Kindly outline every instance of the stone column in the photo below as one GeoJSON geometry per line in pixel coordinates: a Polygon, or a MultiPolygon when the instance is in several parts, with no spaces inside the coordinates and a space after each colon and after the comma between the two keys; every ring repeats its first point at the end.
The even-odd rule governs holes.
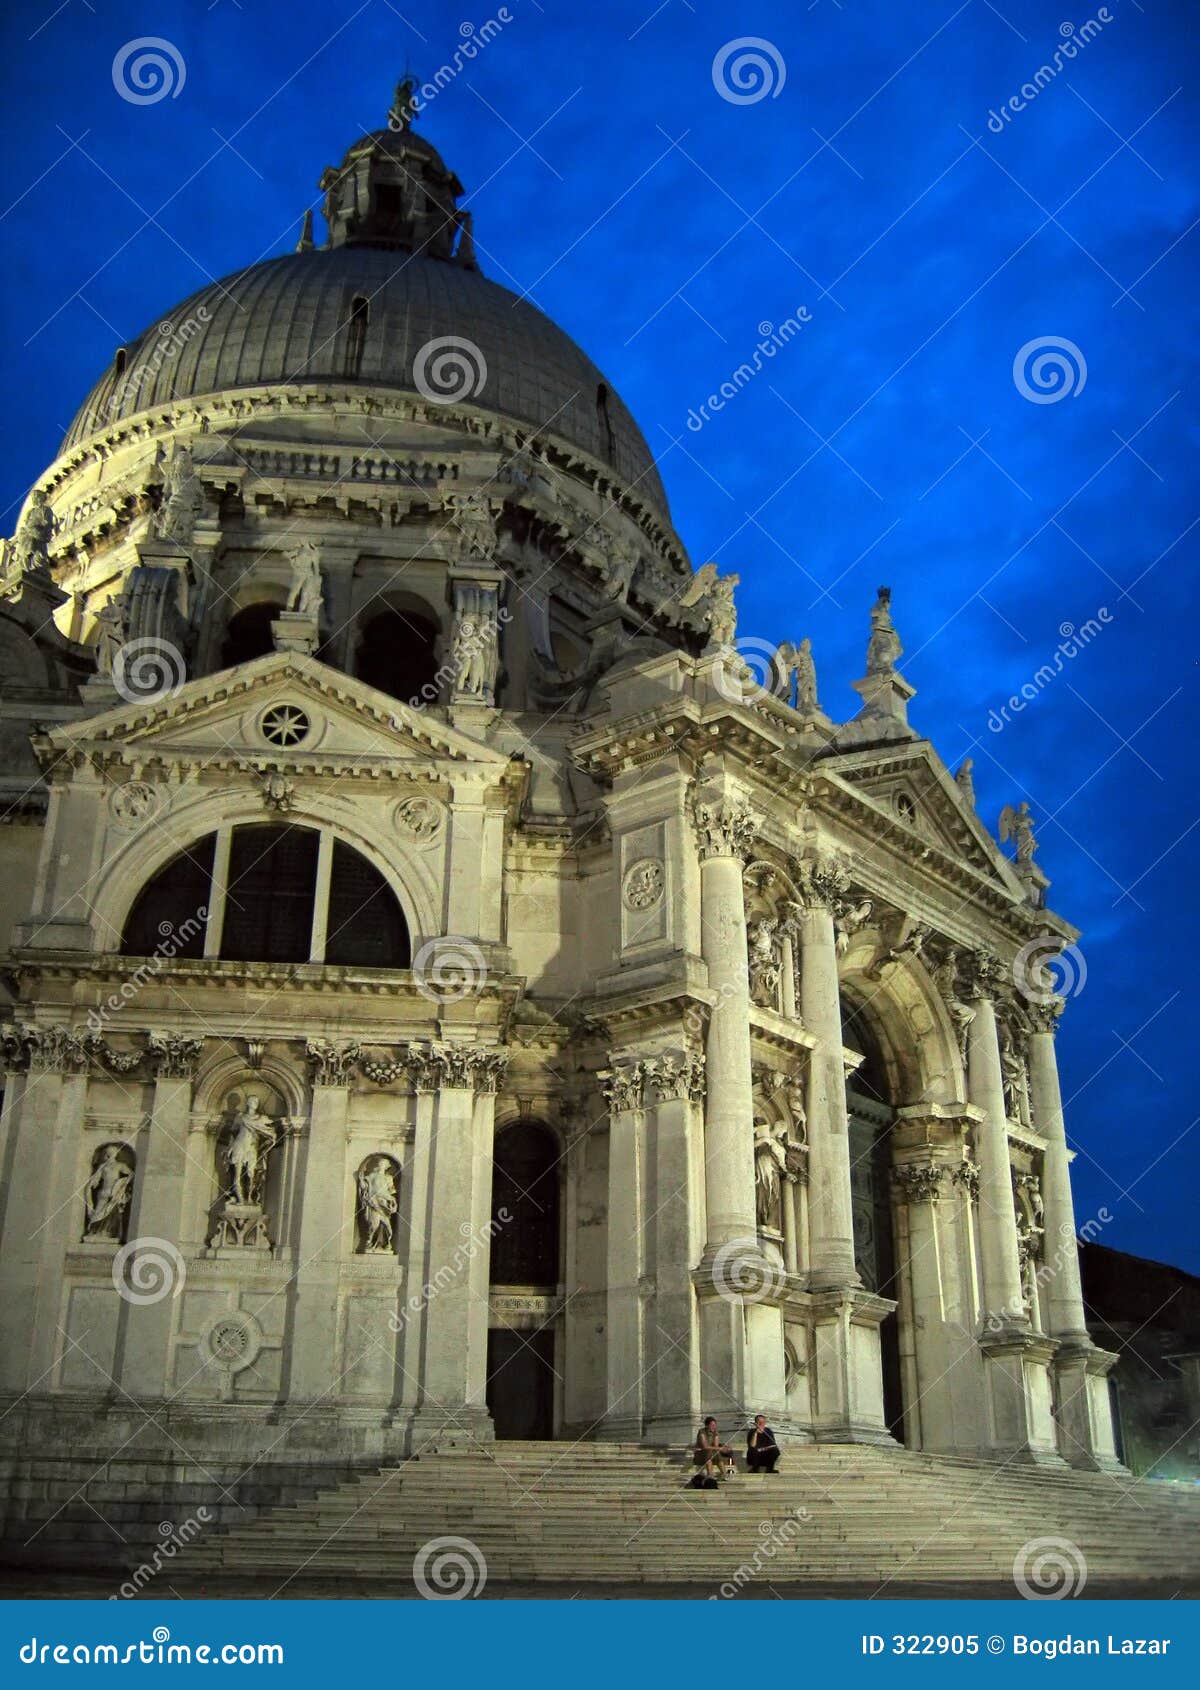
{"type": "Polygon", "coordinates": [[[976,952],[967,968],[968,993],[974,1013],[968,1029],[968,1083],[971,1102],[981,1110],[976,1135],[976,1158],[979,1168],[979,1222],[982,1265],[982,1318],[985,1332],[1028,1331],[1021,1283],[1017,1231],[999,1041],[993,993],[1000,965],[989,953],[976,952]]]}
{"type": "Polygon", "coordinates": [[[505,1052],[466,1045],[433,1044],[423,1056],[436,1083],[427,1192],[425,1245],[419,1278],[428,1302],[422,1323],[419,1404],[410,1421],[410,1442],[415,1449],[432,1444],[490,1441],[494,1432],[486,1404],[486,1338],[488,1314],[488,1249],[485,1235],[491,1200],[490,1180],[495,1087],[506,1063],[505,1052]],[[484,1094],[483,1107],[477,1107],[477,1094],[484,1094]]]}
{"type": "Polygon", "coordinates": [[[643,1133],[644,1063],[617,1051],[599,1078],[609,1106],[609,1142],[607,1196],[606,1297],[606,1390],[603,1429],[605,1436],[615,1440],[637,1441],[641,1438],[644,1418],[645,1375],[642,1282],[645,1255],[644,1222],[643,1133]]]}
{"type": "Polygon", "coordinates": [[[129,1298],[120,1353],[120,1386],[133,1398],[170,1396],[177,1387],[171,1376],[171,1342],[178,1324],[180,1301],[188,1269],[177,1245],[184,1231],[187,1172],[191,1149],[191,1111],[193,1078],[204,1040],[173,1034],[151,1034],[147,1046],[155,1076],[152,1112],[138,1166],[127,1235],[132,1250],[126,1276],[136,1295],[129,1298]]]}
{"type": "Polygon", "coordinates": [[[352,1221],[346,1151],[350,1100],[358,1047],[313,1040],[306,1047],[311,1077],[311,1104],[304,1154],[295,1272],[289,1299],[289,1354],[288,1399],[293,1405],[312,1404],[307,1413],[331,1412],[340,1387],[339,1289],[342,1259],[353,1251],[352,1221]]]}
{"type": "Polygon", "coordinates": [[[966,995],[974,1012],[967,1031],[969,1100],[982,1112],[976,1128],[976,1160],[979,1170],[979,1230],[981,1269],[981,1318],[980,1347],[984,1360],[986,1409],[981,1441],[989,1452],[1001,1457],[1058,1465],[1049,1365],[1057,1347],[1053,1340],[1032,1332],[1025,1312],[995,996],[1002,966],[991,953],[979,949],[966,961],[966,995]]]}
{"type": "Polygon", "coordinates": [[[651,1058],[644,1065],[643,1083],[649,1151],[653,1159],[654,1211],[645,1224],[654,1231],[654,1294],[651,1313],[643,1315],[643,1350],[646,1372],[646,1441],[655,1444],[685,1444],[694,1434],[700,1412],[699,1318],[691,1268],[700,1255],[703,1239],[694,1197],[698,1182],[699,1118],[705,1092],[705,1063],[699,1052],[668,1053],[651,1058]]]}
{"type": "Polygon", "coordinates": [[[833,861],[813,856],[800,863],[800,890],[804,903],[794,912],[801,945],[801,1015],[804,1026],[818,1041],[810,1053],[808,1094],[810,1283],[814,1288],[857,1286],[862,1282],[855,1266],[848,1120],[846,1111],[841,1008],[833,912],[847,882],[844,870],[833,861]]]}
{"type": "Polygon", "coordinates": [[[64,1029],[31,1027],[6,1028],[4,1039],[10,1070],[9,1088],[17,1093],[11,1104],[6,1093],[5,1109],[15,1141],[8,1167],[3,1239],[0,1249],[0,1385],[15,1390],[47,1390],[62,1346],[64,1256],[81,1231],[82,1198],[79,1193],[79,1154],[86,1083],[84,1047],[78,1037],[64,1029]]]}
{"type": "Polygon", "coordinates": [[[1067,1461],[1082,1468],[1123,1471],[1116,1449],[1108,1374],[1118,1358],[1093,1344],[1086,1327],[1067,1146],[1054,1039],[1062,999],[1054,998],[1026,1007],[1031,1027],[1026,1051],[1032,1122],[1046,1143],[1042,1166],[1041,1191],[1044,1208],[1043,1263],[1039,1271],[1047,1331],[1060,1342],[1054,1364],[1060,1451],[1067,1461]]]}
{"type": "Polygon", "coordinates": [[[701,943],[710,989],[715,995],[706,1042],[705,1177],[708,1247],[711,1252],[732,1241],[756,1239],[753,1151],[753,1092],[749,1022],[750,1008],[746,923],[742,871],[753,841],[757,822],[749,812],[728,801],[696,805],[696,818],[701,858],[701,943]]]}
{"type": "Polygon", "coordinates": [[[778,1355],[782,1374],[782,1324],[778,1308],[758,1300],[774,1272],[762,1255],[757,1239],[753,1154],[753,1091],[750,1032],[750,1001],[743,868],[757,829],[752,814],[724,795],[713,802],[697,803],[694,814],[701,856],[701,949],[713,998],[705,1047],[707,1086],[704,1129],[704,1174],[707,1240],[697,1280],[700,1303],[702,1379],[706,1408],[730,1424],[750,1412],[752,1352],[767,1347],[759,1331],[766,1322],[778,1326],[778,1355]]]}

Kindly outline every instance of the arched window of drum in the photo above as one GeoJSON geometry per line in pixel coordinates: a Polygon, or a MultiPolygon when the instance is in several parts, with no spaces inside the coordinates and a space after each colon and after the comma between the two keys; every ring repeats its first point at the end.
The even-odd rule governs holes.
{"type": "Polygon", "coordinates": [[[118,347],[114,356],[114,371],[115,375],[120,376],[124,374],[127,362],[127,349],[124,347],[118,347]]]}
{"type": "Polygon", "coordinates": [[[356,378],[360,375],[364,356],[366,335],[369,322],[369,301],[363,296],[356,296],[352,303],[347,336],[345,371],[347,377],[356,378]]]}
{"type": "Polygon", "coordinates": [[[231,617],[227,625],[221,652],[220,664],[222,668],[235,667],[274,651],[272,624],[284,606],[275,602],[261,602],[246,606],[231,617]]]}
{"type": "Polygon", "coordinates": [[[211,832],[177,854],[142,888],[126,920],[120,948],[123,955],[193,959],[203,957],[216,836],[211,832]]]}
{"type": "Polygon", "coordinates": [[[615,438],[609,413],[609,392],[606,384],[600,383],[597,388],[596,397],[597,414],[606,456],[610,462],[615,461],[615,438]]]}
{"type": "Polygon", "coordinates": [[[338,840],[333,844],[325,957],[328,964],[372,968],[407,968],[410,963],[410,942],[407,924],[393,892],[380,872],[355,850],[338,840]]]}
{"type": "Polygon", "coordinates": [[[554,1286],[559,1280],[559,1160],[556,1140],[547,1129],[532,1122],[518,1122],[497,1134],[494,1145],[490,1277],[492,1284],[554,1286]]]}

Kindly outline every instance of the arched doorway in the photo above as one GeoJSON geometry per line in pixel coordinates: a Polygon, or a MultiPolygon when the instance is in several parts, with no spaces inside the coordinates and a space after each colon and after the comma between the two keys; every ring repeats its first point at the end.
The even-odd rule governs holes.
{"type": "MultiPolygon", "coordinates": [[[[864,1059],[847,1083],[853,1220],[856,1266],[865,1287],[881,1296],[898,1300],[898,1281],[891,1201],[891,1130],[896,1115],[888,1089],[886,1066],[880,1045],[864,1011],[843,1002],[843,1044],[862,1055],[864,1059]]],[[[881,1323],[880,1336],[884,1415],[891,1433],[900,1443],[905,1440],[898,1314],[895,1310],[881,1323]]]]}
{"type": "Polygon", "coordinates": [[[553,1437],[556,1406],[556,1347],[561,1238],[560,1227],[560,1157],[556,1137],[539,1123],[520,1121],[498,1131],[494,1142],[490,1274],[492,1296],[487,1359],[487,1404],[498,1439],[537,1439],[553,1437]]]}

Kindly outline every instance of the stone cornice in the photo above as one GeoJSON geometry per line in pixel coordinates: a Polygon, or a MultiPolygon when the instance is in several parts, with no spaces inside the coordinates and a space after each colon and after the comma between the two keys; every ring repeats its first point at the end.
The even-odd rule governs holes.
{"type": "Polygon", "coordinates": [[[470,1045],[433,1040],[384,1047],[355,1040],[343,1041],[315,1039],[306,1042],[305,1053],[314,1087],[350,1087],[359,1079],[381,1088],[393,1086],[410,1093],[457,1089],[494,1093],[504,1076],[509,1058],[508,1050],[495,1046],[470,1045]]]}

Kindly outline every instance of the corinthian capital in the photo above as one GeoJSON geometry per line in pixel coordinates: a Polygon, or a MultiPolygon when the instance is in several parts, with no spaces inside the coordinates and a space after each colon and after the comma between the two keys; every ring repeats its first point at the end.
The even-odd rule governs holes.
{"type": "Polygon", "coordinates": [[[312,1082],[315,1086],[348,1086],[362,1050],[358,1043],[337,1045],[325,1040],[308,1040],[306,1046],[306,1054],[310,1067],[312,1082]]]}
{"type": "Polygon", "coordinates": [[[203,1039],[199,1037],[189,1037],[174,1033],[160,1033],[150,1032],[147,1037],[147,1051],[157,1078],[190,1078],[194,1072],[203,1046],[203,1039]]]}
{"type": "Polygon", "coordinates": [[[806,907],[819,907],[834,911],[840,909],[849,885],[848,867],[842,860],[830,854],[812,852],[794,861],[793,867],[798,889],[806,907]]]}
{"type": "Polygon", "coordinates": [[[746,808],[726,800],[712,804],[695,802],[693,816],[702,860],[718,857],[733,857],[745,862],[752,850],[760,819],[746,808]]]}
{"type": "Polygon", "coordinates": [[[978,948],[968,953],[960,959],[959,976],[967,999],[993,998],[1004,975],[1003,965],[995,954],[984,948],[978,948]]]}

